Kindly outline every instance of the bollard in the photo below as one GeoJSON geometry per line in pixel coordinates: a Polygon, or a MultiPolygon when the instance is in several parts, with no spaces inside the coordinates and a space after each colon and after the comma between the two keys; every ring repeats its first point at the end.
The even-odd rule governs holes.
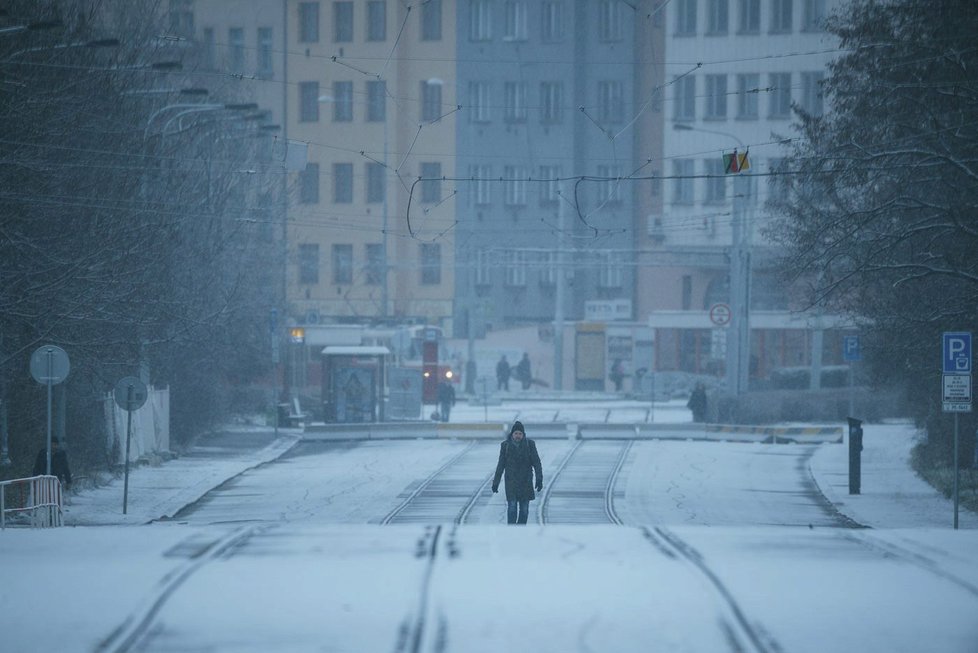
{"type": "Polygon", "coordinates": [[[861,425],[862,421],[851,417],[847,417],[849,428],[849,494],[860,494],[861,478],[861,458],[863,431],[861,425]]]}

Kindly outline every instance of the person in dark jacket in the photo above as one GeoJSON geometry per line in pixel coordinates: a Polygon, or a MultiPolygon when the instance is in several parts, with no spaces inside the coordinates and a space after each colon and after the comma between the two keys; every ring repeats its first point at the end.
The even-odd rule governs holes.
{"type": "MultiPolygon", "coordinates": [[[[70,489],[72,480],[66,452],[60,446],[60,440],[56,437],[52,437],[51,471],[51,475],[58,477],[66,489],[70,489]]],[[[40,450],[36,457],[33,469],[33,476],[47,475],[47,447],[40,450]]]]}
{"type": "Polygon", "coordinates": [[[515,421],[507,438],[501,443],[499,457],[492,484],[492,492],[498,492],[500,480],[505,472],[505,489],[507,504],[507,519],[509,524],[527,524],[529,501],[535,499],[534,486],[534,473],[536,478],[535,487],[537,492],[542,491],[542,464],[534,441],[525,437],[525,431],[521,421],[515,421]]]}
{"type": "Polygon", "coordinates": [[[707,403],[707,397],[704,385],[701,383],[697,383],[687,403],[687,407],[691,409],[693,422],[700,423],[706,421],[707,403]]]}
{"type": "Polygon", "coordinates": [[[530,388],[532,381],[531,364],[527,353],[524,353],[522,358],[517,365],[515,369],[515,377],[521,382],[521,386],[524,391],[530,388]]]}
{"type": "Polygon", "coordinates": [[[511,374],[511,367],[504,354],[497,363],[496,369],[497,383],[497,390],[504,390],[509,391],[509,381],[511,374]]]}
{"type": "Polygon", "coordinates": [[[440,417],[442,422],[448,422],[451,409],[455,404],[456,400],[456,394],[452,385],[447,379],[443,379],[439,384],[437,390],[437,397],[440,409],[440,417]]]}

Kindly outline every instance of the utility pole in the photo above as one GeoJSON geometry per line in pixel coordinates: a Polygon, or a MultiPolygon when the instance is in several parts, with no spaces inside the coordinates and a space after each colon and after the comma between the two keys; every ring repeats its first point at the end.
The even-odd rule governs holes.
{"type": "Polygon", "coordinates": [[[558,219],[556,265],[555,296],[554,343],[554,389],[558,391],[562,390],[563,365],[564,300],[565,268],[564,269],[563,235],[565,227],[565,219],[564,202],[561,185],[557,181],[558,219]]]}

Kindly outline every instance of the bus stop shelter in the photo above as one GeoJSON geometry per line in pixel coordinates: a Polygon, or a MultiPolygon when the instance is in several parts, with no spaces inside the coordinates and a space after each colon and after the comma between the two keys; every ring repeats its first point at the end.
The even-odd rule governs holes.
{"type": "Polygon", "coordinates": [[[322,351],[323,363],[322,396],[324,421],[328,423],[356,423],[384,421],[384,396],[386,385],[386,361],[391,352],[384,346],[326,346],[322,351]]]}

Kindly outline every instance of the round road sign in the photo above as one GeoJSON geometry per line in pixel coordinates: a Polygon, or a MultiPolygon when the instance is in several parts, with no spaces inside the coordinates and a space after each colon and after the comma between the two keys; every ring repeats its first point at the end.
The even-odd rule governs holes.
{"type": "Polygon", "coordinates": [[[64,350],[54,345],[44,345],[35,350],[30,359],[30,373],[37,382],[43,384],[59,384],[68,376],[70,369],[70,364],[68,356],[64,350]]]}
{"type": "Polygon", "coordinates": [[[712,305],[709,312],[711,322],[718,326],[725,326],[729,324],[731,320],[731,313],[729,305],[722,303],[712,305]]]}
{"type": "Polygon", "coordinates": [[[114,397],[117,404],[126,411],[134,411],[140,408],[145,404],[148,394],[146,386],[139,378],[129,376],[122,379],[115,385],[114,392],[114,397]]]}

